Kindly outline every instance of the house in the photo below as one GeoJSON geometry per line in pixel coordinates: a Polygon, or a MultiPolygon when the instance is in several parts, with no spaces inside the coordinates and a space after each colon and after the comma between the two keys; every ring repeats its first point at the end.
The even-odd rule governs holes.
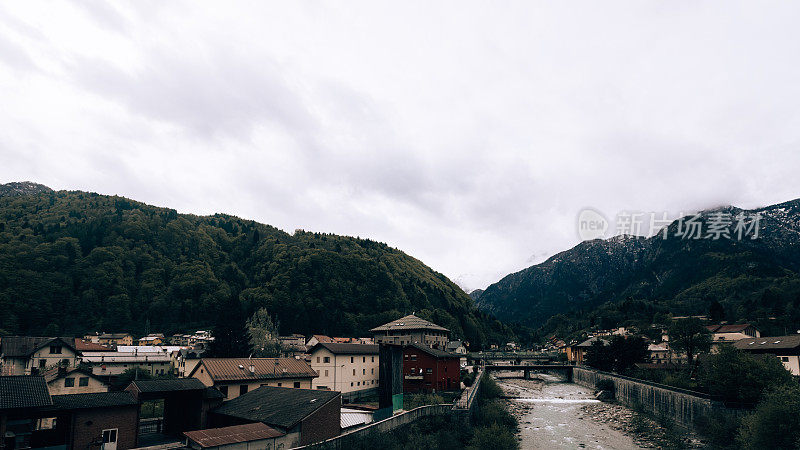
{"type": "Polygon", "coordinates": [[[328,336],[324,335],[313,335],[306,341],[306,347],[310,349],[319,343],[330,343],[335,341],[328,336]]]}
{"type": "MultiPolygon", "coordinates": [[[[139,339],[138,340],[138,346],[159,346],[165,343],[165,339],[163,334],[150,334],[139,339]]],[[[127,345],[132,345],[130,344],[124,344],[127,345]]]]}
{"type": "Polygon", "coordinates": [[[153,376],[173,373],[172,362],[170,355],[159,352],[84,352],[82,358],[82,363],[89,365],[93,375],[104,378],[118,376],[129,369],[137,368],[146,372],[153,376]]]}
{"type": "Polygon", "coordinates": [[[312,382],[312,388],[338,391],[344,394],[359,392],[376,391],[379,385],[379,346],[356,343],[319,343],[309,350],[312,368],[318,375],[312,382]]]}
{"type": "Polygon", "coordinates": [[[441,350],[414,343],[403,348],[403,392],[432,392],[456,390],[460,389],[460,355],[454,354],[441,350]]]}
{"type": "Polygon", "coordinates": [[[214,386],[230,400],[263,386],[289,387],[311,389],[313,378],[318,375],[305,360],[290,358],[203,358],[188,375],[198,379],[207,386],[214,386]]]}
{"type": "Polygon", "coordinates": [[[761,336],[760,331],[750,324],[735,324],[731,325],[725,324],[711,325],[705,327],[712,333],[711,342],[711,352],[714,353],[718,352],[719,346],[728,344],[742,339],[751,338],[758,338],[761,336]]]}
{"type": "Polygon", "coordinates": [[[669,347],[667,343],[653,344],[652,343],[648,345],[649,358],[649,362],[653,364],[664,364],[672,362],[671,353],[669,347]]]}
{"type": "Polygon", "coordinates": [[[101,333],[95,336],[91,335],[87,336],[91,342],[114,348],[119,345],[134,345],[134,339],[132,335],[128,333],[101,333]]]}
{"type": "Polygon", "coordinates": [[[171,352],[171,356],[175,375],[179,377],[188,377],[189,375],[199,363],[205,351],[204,349],[193,349],[181,348],[181,349],[171,352]]]}
{"type": "Polygon", "coordinates": [[[39,411],[44,408],[52,407],[53,403],[48,391],[44,378],[40,376],[18,376],[0,376],[0,437],[2,441],[4,450],[24,449],[34,447],[31,441],[33,432],[36,427],[40,415],[39,411]]]}
{"type": "Polygon", "coordinates": [[[450,331],[445,328],[411,314],[396,320],[374,328],[370,330],[374,335],[375,343],[382,343],[403,345],[418,344],[440,349],[444,349],[447,344],[450,331]]]}
{"type": "Polygon", "coordinates": [[[306,340],[304,335],[300,334],[293,334],[288,336],[278,336],[278,341],[283,351],[289,354],[296,353],[304,353],[306,350],[306,340]]]}
{"type": "Polygon", "coordinates": [[[186,447],[197,450],[246,450],[250,449],[269,450],[288,448],[284,438],[286,434],[262,423],[258,422],[240,425],[191,431],[187,431],[183,433],[186,438],[186,447]]]}
{"type": "Polygon", "coordinates": [[[53,396],[55,431],[67,444],[66,448],[75,450],[96,447],[105,450],[125,450],[137,447],[139,426],[139,403],[128,391],[116,392],[86,393],[53,396]]]}
{"type": "Polygon", "coordinates": [[[786,369],[796,376],[800,376],[800,334],[793,335],[765,337],[741,339],[733,343],[734,347],[740,350],[756,354],[768,354],[777,357],[783,364],[786,369]]]}
{"type": "Polygon", "coordinates": [[[74,338],[74,347],[78,352],[93,351],[113,351],[113,349],[90,341],[80,338],[74,338]]]}
{"type": "Polygon", "coordinates": [[[74,338],[13,336],[8,336],[0,338],[0,375],[36,375],[58,365],[66,367],[76,367],[79,352],[74,348],[74,338]]]}
{"type": "Polygon", "coordinates": [[[47,371],[42,374],[47,384],[50,395],[59,395],[84,393],[109,392],[109,385],[101,379],[93,375],[90,371],[74,367],[56,367],[47,371]]]}
{"type": "Polygon", "coordinates": [[[459,339],[455,341],[450,341],[447,345],[445,349],[449,352],[463,355],[467,355],[467,349],[459,339]]]}
{"type": "Polygon", "coordinates": [[[608,338],[603,336],[595,336],[577,344],[571,345],[567,347],[567,358],[570,363],[579,365],[583,364],[586,351],[590,348],[593,343],[598,340],[608,341],[608,338]]]}
{"type": "Polygon", "coordinates": [[[341,393],[333,391],[263,386],[224,403],[211,412],[211,420],[217,427],[259,422],[286,433],[287,448],[310,444],[340,435],[341,417],[341,393]]]}

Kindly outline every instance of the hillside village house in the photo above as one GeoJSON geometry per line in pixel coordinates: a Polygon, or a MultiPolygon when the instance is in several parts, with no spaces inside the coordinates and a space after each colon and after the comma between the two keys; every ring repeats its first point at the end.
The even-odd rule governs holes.
{"type": "Polygon", "coordinates": [[[286,448],[289,443],[285,438],[286,434],[262,423],[257,422],[246,424],[217,428],[189,431],[183,433],[186,438],[186,447],[196,450],[240,450],[257,449],[272,450],[286,448]]]}
{"type": "Polygon", "coordinates": [[[460,390],[460,355],[455,354],[418,344],[412,344],[403,348],[403,392],[430,392],[460,390]]]}
{"type": "Polygon", "coordinates": [[[762,335],[756,328],[749,324],[737,324],[729,325],[724,324],[720,325],[710,325],[706,327],[712,334],[711,339],[711,352],[714,353],[718,352],[719,346],[733,343],[741,339],[754,338],[758,338],[762,335]]]}
{"type": "Polygon", "coordinates": [[[110,347],[115,347],[119,345],[134,345],[134,339],[132,335],[128,333],[100,333],[87,335],[83,339],[90,342],[110,347]]]}
{"type": "Polygon", "coordinates": [[[69,368],[61,367],[56,367],[47,371],[42,374],[47,384],[50,395],[80,394],[84,393],[109,392],[109,385],[99,378],[95,376],[89,371],[73,367],[69,368]]]}
{"type": "Polygon", "coordinates": [[[444,349],[447,344],[450,331],[445,328],[411,314],[396,320],[374,328],[370,330],[374,335],[375,343],[379,344],[383,343],[401,345],[419,344],[434,348],[444,349]]]}
{"type": "Polygon", "coordinates": [[[172,367],[172,360],[170,355],[159,352],[84,352],[81,361],[91,366],[92,374],[101,378],[114,377],[118,376],[128,369],[138,368],[148,373],[153,376],[160,375],[165,375],[173,372],[172,367]]]}
{"type": "Polygon", "coordinates": [[[313,335],[306,341],[306,347],[309,349],[320,343],[331,343],[335,341],[331,337],[324,335],[313,335]]]}
{"type": "Polygon", "coordinates": [[[766,354],[775,356],[781,361],[786,369],[796,376],[800,376],[800,334],[765,337],[742,339],[733,343],[734,347],[740,350],[756,354],[766,354]]]}
{"type": "Polygon", "coordinates": [[[264,386],[224,403],[210,413],[210,420],[216,426],[229,426],[260,422],[285,434],[281,441],[286,449],[309,444],[338,436],[341,430],[341,396],[339,392],[331,391],[264,386]]]}
{"type": "Polygon", "coordinates": [[[73,367],[77,365],[79,352],[74,348],[74,338],[12,336],[0,337],[0,375],[36,375],[60,365],[64,367],[73,367]]]}
{"type": "Polygon", "coordinates": [[[214,386],[224,395],[227,401],[263,386],[269,386],[312,389],[312,380],[318,375],[305,360],[291,358],[203,358],[188,376],[199,379],[206,386],[214,386]]]}
{"type": "Polygon", "coordinates": [[[330,390],[348,393],[378,389],[379,382],[379,346],[353,343],[319,343],[309,350],[311,365],[318,375],[312,382],[312,388],[330,390]]]}

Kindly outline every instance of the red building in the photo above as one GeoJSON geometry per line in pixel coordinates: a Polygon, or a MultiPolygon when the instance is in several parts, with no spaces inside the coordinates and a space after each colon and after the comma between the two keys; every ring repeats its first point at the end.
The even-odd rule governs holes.
{"type": "Polygon", "coordinates": [[[460,355],[450,353],[418,344],[413,344],[403,348],[403,382],[404,392],[430,392],[456,390],[460,389],[460,355]]]}

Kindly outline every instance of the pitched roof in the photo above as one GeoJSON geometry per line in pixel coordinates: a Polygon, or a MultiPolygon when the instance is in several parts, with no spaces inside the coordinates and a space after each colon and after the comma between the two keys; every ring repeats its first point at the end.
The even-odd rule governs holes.
{"type": "Polygon", "coordinates": [[[412,330],[423,329],[449,332],[449,330],[445,328],[411,314],[391,322],[381,325],[370,330],[371,332],[379,331],[402,330],[412,330]]]}
{"type": "MultiPolygon", "coordinates": [[[[328,336],[324,335],[313,335],[312,338],[316,338],[318,342],[322,343],[323,342],[333,342],[333,339],[328,336]]],[[[311,339],[310,337],[309,340],[311,339]]]]}
{"type": "Polygon", "coordinates": [[[584,341],[577,345],[577,347],[591,347],[592,344],[596,341],[601,340],[605,343],[606,343],[610,340],[609,336],[595,336],[584,341]]]}
{"type": "Polygon", "coordinates": [[[279,437],[286,434],[259,422],[247,424],[216,428],[192,431],[187,431],[183,433],[186,437],[195,442],[202,447],[213,447],[232,444],[279,437]]]}
{"type": "Polygon", "coordinates": [[[462,346],[462,342],[458,340],[454,341],[449,341],[446,347],[449,350],[455,350],[462,346]]]}
{"type": "Polygon", "coordinates": [[[206,386],[197,378],[178,378],[176,379],[171,379],[137,380],[132,382],[129,386],[133,386],[140,392],[171,392],[178,391],[201,390],[205,390],[206,386]]]}
{"type": "Polygon", "coordinates": [[[0,339],[0,354],[10,357],[26,357],[32,354],[41,348],[56,340],[75,351],[73,338],[47,337],[15,336],[6,336],[0,339]]]}
{"type": "Polygon", "coordinates": [[[76,394],[56,395],[52,397],[53,403],[56,408],[60,410],[72,410],[123,406],[138,405],[138,403],[131,393],[126,391],[118,392],[105,392],[76,394]]]}
{"type": "Polygon", "coordinates": [[[190,375],[191,377],[202,366],[214,382],[293,378],[312,378],[318,375],[305,360],[290,358],[202,358],[200,362],[193,370],[190,375]],[[253,372],[249,369],[252,364],[253,372]]]}
{"type": "Polygon", "coordinates": [[[49,406],[53,404],[44,378],[40,376],[21,376],[0,376],[0,410],[14,409],[19,408],[31,408],[49,406]]]}
{"type": "Polygon", "coordinates": [[[320,343],[309,349],[309,354],[320,348],[324,348],[335,354],[354,354],[379,355],[379,345],[375,344],[345,343],[320,343]]]}
{"type": "Polygon", "coordinates": [[[794,334],[794,335],[751,338],[747,338],[736,341],[732,344],[739,349],[749,351],[770,350],[793,349],[800,347],[800,334],[794,334]]]}
{"type": "Polygon", "coordinates": [[[111,351],[111,349],[105,346],[95,343],[84,340],[80,338],[74,338],[74,345],[75,349],[82,352],[85,351],[111,351]]]}
{"type": "Polygon", "coordinates": [[[213,412],[227,416],[256,422],[260,422],[287,430],[291,428],[315,411],[330,401],[340,399],[341,393],[334,391],[263,386],[257,389],[235,398],[224,403],[213,412]]]}
{"type": "Polygon", "coordinates": [[[42,375],[47,383],[49,383],[59,378],[68,376],[76,372],[80,373],[92,378],[100,380],[89,371],[81,369],[77,367],[71,367],[63,368],[55,367],[46,371],[42,375]]]}
{"type": "Polygon", "coordinates": [[[441,350],[425,346],[417,343],[413,343],[408,346],[409,347],[417,349],[421,351],[429,354],[437,358],[458,358],[460,359],[462,355],[456,354],[441,350]]]}
{"type": "Polygon", "coordinates": [[[712,326],[707,327],[711,331],[714,333],[737,333],[741,332],[752,326],[749,324],[732,324],[730,325],[725,325],[713,326],[716,328],[711,329],[712,326]]]}

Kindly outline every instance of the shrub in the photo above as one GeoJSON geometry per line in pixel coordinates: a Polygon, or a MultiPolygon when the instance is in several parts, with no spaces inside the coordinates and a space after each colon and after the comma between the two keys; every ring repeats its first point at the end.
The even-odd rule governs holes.
{"type": "Polygon", "coordinates": [[[513,432],[509,429],[497,424],[487,427],[483,427],[476,429],[473,437],[466,448],[470,450],[515,450],[519,448],[518,442],[513,432]]]}
{"type": "Polygon", "coordinates": [[[614,382],[610,379],[601,379],[603,380],[599,380],[596,384],[596,389],[610,392],[614,393],[614,382]]]}
{"type": "Polygon", "coordinates": [[[738,434],[738,444],[745,449],[795,449],[800,438],[800,397],[800,388],[796,385],[783,385],[765,394],[754,413],[744,418],[738,434]]]}

